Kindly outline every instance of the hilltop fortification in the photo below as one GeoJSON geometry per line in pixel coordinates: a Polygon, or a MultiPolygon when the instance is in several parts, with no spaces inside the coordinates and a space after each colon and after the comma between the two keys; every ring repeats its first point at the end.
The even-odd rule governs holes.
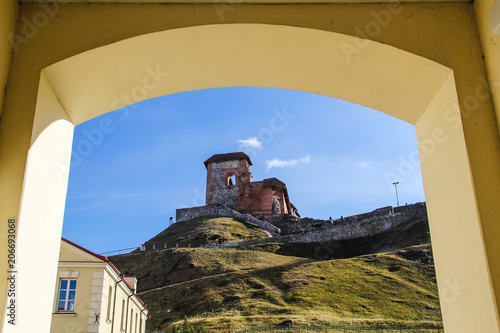
{"type": "MultiPolygon", "coordinates": [[[[288,214],[296,217],[300,216],[295,207],[290,201],[287,188],[285,183],[276,178],[269,178],[262,181],[253,181],[250,169],[252,163],[248,155],[242,152],[234,152],[236,153],[216,154],[212,156],[204,162],[207,172],[206,195],[206,206],[221,205],[234,210],[242,214],[249,214],[257,218],[267,218],[279,216],[283,214],[288,214]]],[[[177,222],[185,220],[186,216],[191,216],[188,209],[177,210],[176,218],[177,222]]]]}
{"type": "Polygon", "coordinates": [[[323,220],[308,218],[301,218],[295,207],[290,201],[288,191],[285,183],[276,178],[270,178],[254,182],[250,170],[252,163],[249,157],[243,152],[230,153],[214,155],[204,162],[207,172],[206,205],[204,206],[176,209],[176,222],[182,222],[197,218],[216,217],[230,217],[266,231],[272,239],[255,240],[251,243],[288,242],[312,242],[351,239],[369,236],[385,231],[411,219],[428,217],[425,203],[419,203],[397,207],[389,206],[377,209],[371,212],[340,218],[336,220],[323,220]]]}

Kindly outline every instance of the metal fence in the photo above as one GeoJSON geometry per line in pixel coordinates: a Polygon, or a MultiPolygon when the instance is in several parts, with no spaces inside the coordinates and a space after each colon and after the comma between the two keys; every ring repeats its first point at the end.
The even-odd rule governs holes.
{"type": "Polygon", "coordinates": [[[139,248],[140,247],[134,247],[130,248],[124,249],[110,251],[104,252],[99,254],[107,257],[109,257],[107,256],[114,255],[126,254],[130,253],[135,250],[139,248]]]}
{"type": "MultiPolygon", "coordinates": [[[[110,251],[99,253],[99,254],[107,257],[110,256],[124,254],[128,254],[137,251],[141,252],[148,251],[158,251],[168,249],[175,249],[180,247],[183,248],[195,248],[191,244],[186,245],[188,246],[183,245],[179,246],[179,243],[168,244],[166,243],[159,243],[155,244],[142,245],[143,246],[141,251],[141,246],[128,248],[124,249],[110,251]]],[[[221,244],[205,245],[201,245],[196,248],[221,248],[235,246],[230,243],[223,243],[221,244]]]]}

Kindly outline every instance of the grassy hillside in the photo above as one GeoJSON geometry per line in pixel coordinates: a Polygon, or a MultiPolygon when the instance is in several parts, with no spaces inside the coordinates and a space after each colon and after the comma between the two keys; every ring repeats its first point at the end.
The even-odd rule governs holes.
{"type": "Polygon", "coordinates": [[[201,245],[207,245],[219,244],[225,242],[234,242],[252,239],[265,238],[269,237],[267,233],[259,229],[233,219],[224,217],[216,217],[212,218],[198,218],[187,221],[178,222],[169,227],[162,232],[146,242],[145,244],[148,249],[154,245],[158,248],[163,248],[165,243],[169,247],[176,247],[177,244],[180,247],[198,247],[201,245]]]}
{"type": "Polygon", "coordinates": [[[200,245],[267,237],[266,233],[229,218],[211,218],[176,223],[146,243],[146,245],[166,242],[172,246],[177,243],[186,248],[141,252],[109,258],[121,271],[138,277],[138,293],[148,306],[151,319],[147,321],[148,332],[164,332],[188,316],[191,322],[202,322],[210,332],[235,332],[253,328],[276,327],[282,322],[293,326],[293,331],[324,325],[337,325],[372,326],[382,324],[402,324],[425,323],[431,327],[441,324],[441,317],[427,222],[427,218],[411,220],[381,234],[347,241],[301,244],[274,244],[236,248],[193,248],[200,245]]]}
{"type": "Polygon", "coordinates": [[[151,316],[147,326],[151,329],[165,329],[182,319],[185,314],[196,321],[203,321],[206,327],[214,331],[236,331],[245,327],[277,325],[286,320],[291,320],[295,326],[347,323],[366,325],[384,322],[405,322],[422,321],[437,323],[441,321],[439,303],[430,247],[425,245],[409,248],[403,251],[357,257],[350,259],[320,261],[256,251],[233,249],[179,249],[175,254],[168,250],[124,255],[114,260],[120,269],[128,268],[138,273],[140,297],[148,304],[151,316]],[[156,276],[155,284],[150,278],[156,276]]]}
{"type": "Polygon", "coordinates": [[[411,246],[431,243],[427,217],[412,219],[384,232],[372,236],[346,240],[321,242],[301,243],[279,243],[264,245],[257,245],[244,247],[243,249],[263,251],[284,255],[289,255],[314,259],[319,260],[346,258],[350,258],[361,255],[376,253],[387,252],[411,246]]]}

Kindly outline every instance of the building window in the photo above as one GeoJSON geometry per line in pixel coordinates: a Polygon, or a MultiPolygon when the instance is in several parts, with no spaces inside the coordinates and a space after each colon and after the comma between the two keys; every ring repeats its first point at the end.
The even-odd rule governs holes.
{"type": "Polygon", "coordinates": [[[108,300],[107,315],[107,319],[110,323],[111,319],[111,315],[112,303],[112,299],[113,289],[111,285],[109,286],[108,295],[108,300]]]}
{"type": "Polygon", "coordinates": [[[75,312],[75,307],[76,289],[77,281],[75,280],[61,279],[60,282],[58,299],[57,308],[57,312],[75,312]]]}
{"type": "Polygon", "coordinates": [[[122,303],[121,320],[121,331],[126,331],[124,330],[125,322],[126,313],[125,306],[125,300],[123,300],[122,303]]]}
{"type": "Polygon", "coordinates": [[[133,309],[131,309],[130,312],[130,327],[129,332],[132,333],[133,331],[133,309]]]}

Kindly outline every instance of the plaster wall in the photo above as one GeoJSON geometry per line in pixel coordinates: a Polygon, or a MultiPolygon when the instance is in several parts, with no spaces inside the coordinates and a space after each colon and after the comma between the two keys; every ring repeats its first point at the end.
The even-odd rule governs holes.
{"type": "MultiPolygon", "coordinates": [[[[487,71],[487,81],[496,112],[497,124],[500,124],[500,62],[497,60],[500,59],[500,36],[496,36],[493,34],[489,25],[488,14],[494,0],[474,0],[474,6],[477,23],[477,28],[479,33],[482,50],[484,56],[484,60],[487,71]]],[[[487,97],[488,90],[483,90],[478,93],[478,97],[487,97]]]]}
{"type": "MultiPolygon", "coordinates": [[[[122,300],[127,301],[130,291],[126,290],[122,282],[117,285],[115,283],[121,279],[115,273],[106,268],[106,263],[95,263],[91,266],[89,263],[75,262],[72,263],[66,262],[58,269],[58,275],[67,271],[80,272],[77,281],[77,291],[75,303],[75,314],[66,314],[56,313],[57,299],[57,293],[54,294],[53,300],[54,304],[50,332],[55,333],[80,332],[121,333],[121,326],[122,315],[121,308],[122,300]],[[108,304],[109,286],[113,287],[112,291],[111,304],[108,304]],[[113,319],[113,305],[115,297],[116,290],[116,298],[115,315],[113,319]],[[100,314],[98,323],[96,323],[96,319],[95,312],[100,314]],[[108,306],[110,306],[110,318],[107,318],[108,306]],[[111,324],[114,319],[114,325],[111,324]]],[[[134,321],[132,325],[135,328],[135,314],[137,313],[142,320],[143,324],[142,332],[145,332],[146,315],[140,311],[142,305],[138,303],[134,296],[129,299],[128,318],[128,325],[130,325],[130,310],[134,311],[134,321]]],[[[59,288],[59,279],[57,279],[56,290],[59,288]]],[[[130,326],[128,326],[127,333],[130,329],[130,326]]]]}
{"type": "MultiPolygon", "coordinates": [[[[498,39],[479,32],[475,23],[484,28],[487,3],[482,7],[464,3],[401,4],[277,5],[235,5],[221,14],[215,5],[60,5],[56,13],[12,58],[0,127],[0,218],[3,222],[15,215],[26,226],[19,239],[19,246],[26,249],[24,286],[34,285],[31,265],[43,260],[30,250],[30,235],[37,224],[36,206],[43,207],[45,222],[52,216],[55,227],[48,226],[46,244],[49,248],[54,234],[59,232],[65,189],[64,183],[30,185],[29,167],[37,158],[28,159],[28,151],[38,143],[46,129],[34,130],[36,104],[45,98],[38,93],[42,69],[62,109],[71,123],[75,125],[103,113],[149,98],[182,91],[225,86],[255,86],[285,88],[311,92],[340,98],[385,112],[416,125],[421,149],[420,153],[440,289],[450,299],[448,284],[458,280],[466,288],[442,307],[446,330],[454,332],[499,332],[497,302],[500,298],[500,213],[497,208],[500,197],[500,160],[497,124],[491,97],[498,102],[498,90],[488,91],[482,82],[500,74],[494,56],[498,39]],[[218,32],[208,24],[253,23],[251,33],[233,24],[229,30],[224,24],[218,32]],[[130,97],[134,87],[143,87],[147,93],[140,98],[130,97]],[[166,40],[155,39],[152,33],[158,31],[172,32],[166,40]],[[45,199],[42,192],[54,188],[53,200],[45,199]],[[205,26],[200,30],[174,30],[191,26],[205,26]],[[482,58],[482,51],[487,50],[486,65],[482,58]],[[263,25],[277,25],[273,31],[263,25]],[[82,54],[55,65],[58,61],[82,54]],[[463,240],[470,242],[465,250],[463,240]],[[312,28],[295,30],[290,27],[312,28]]],[[[21,5],[16,32],[23,32],[22,18],[31,19],[43,9],[36,5],[21,5]]],[[[41,143],[40,158],[48,151],[67,149],[54,140],[52,148],[41,143]]],[[[41,314],[35,329],[48,326],[41,314]]],[[[66,133],[54,136],[65,142],[70,135],[66,133]]],[[[1,224],[0,235],[7,235],[6,224],[1,224]]],[[[32,290],[41,299],[47,299],[42,291],[32,290]]],[[[41,118],[51,119],[52,113],[41,118]]]]}
{"type": "MultiPolygon", "coordinates": [[[[58,292],[55,292],[52,298],[52,322],[50,330],[51,333],[59,333],[71,331],[76,332],[87,332],[90,307],[91,303],[91,296],[93,276],[94,272],[100,272],[104,271],[105,263],[99,264],[94,264],[101,267],[81,267],[75,266],[70,268],[66,267],[60,267],[58,270],[58,274],[71,270],[80,273],[77,279],[77,289],[75,301],[75,311],[76,315],[72,314],[57,314],[56,312],[58,292]]],[[[57,291],[59,287],[59,279],[58,277],[55,289],[57,291]]]]}
{"type": "MultiPolygon", "coordinates": [[[[18,6],[17,1],[13,0],[8,0],[0,2],[0,37],[1,35],[0,43],[0,120],[1,120],[4,101],[4,93],[8,78],[10,66],[10,62],[12,50],[12,46],[8,36],[15,31],[16,25],[18,6]]],[[[0,299],[4,298],[7,282],[5,275],[0,275],[0,299]]],[[[0,230],[0,244],[6,244],[7,238],[6,230],[0,230]]],[[[0,168],[0,174],[7,171],[0,168]]],[[[0,207],[4,204],[3,199],[0,203],[0,207]]],[[[16,213],[9,216],[12,217],[16,217],[16,213]]]]}
{"type": "MultiPolygon", "coordinates": [[[[0,34],[1,38],[0,41],[0,92],[5,92],[10,65],[11,54],[13,50],[12,37],[16,28],[17,15],[18,9],[18,4],[16,0],[5,0],[0,3],[0,34]]],[[[0,117],[2,112],[4,99],[4,94],[0,93],[0,117]]]]}

